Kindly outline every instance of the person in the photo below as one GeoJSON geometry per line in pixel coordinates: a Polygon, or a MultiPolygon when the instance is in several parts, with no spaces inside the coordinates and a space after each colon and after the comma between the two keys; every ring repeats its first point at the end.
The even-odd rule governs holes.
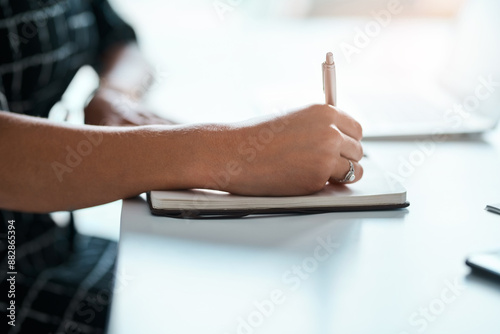
{"type": "Polygon", "coordinates": [[[116,244],[103,239],[84,237],[75,233],[72,219],[64,226],[56,225],[48,213],[56,211],[71,211],[134,196],[153,189],[209,188],[243,195],[286,196],[310,194],[319,191],[328,182],[339,182],[349,171],[352,160],[357,182],[362,176],[362,129],[359,123],[339,109],[326,105],[311,105],[280,115],[229,124],[174,124],[143,108],[138,102],[142,98],[144,79],[152,71],[137,47],[134,30],[114,12],[106,0],[7,0],[0,3],[0,160],[1,278],[0,304],[3,314],[13,299],[15,303],[15,326],[9,325],[4,333],[102,333],[109,304],[116,244]],[[93,66],[100,78],[100,84],[85,108],[85,124],[77,125],[54,123],[46,119],[50,110],[61,97],[77,70],[87,64],[93,66]],[[15,229],[15,268],[17,272],[14,299],[7,296],[12,286],[7,280],[10,229],[15,229]],[[263,133],[273,133],[272,140],[261,141],[263,133]],[[222,179],[217,175],[228,170],[230,177],[222,179]]]}

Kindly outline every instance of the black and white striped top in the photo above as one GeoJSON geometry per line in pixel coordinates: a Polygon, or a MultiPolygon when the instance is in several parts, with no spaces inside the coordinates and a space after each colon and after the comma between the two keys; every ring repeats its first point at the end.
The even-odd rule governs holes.
{"type": "Polygon", "coordinates": [[[88,64],[98,68],[100,55],[113,44],[136,39],[133,30],[117,16],[106,0],[0,0],[0,109],[29,115],[46,117],[52,106],[59,101],[62,95],[79,68],[88,64]]]}
{"type": "MultiPolygon", "coordinates": [[[[124,43],[135,40],[134,30],[117,16],[106,0],[0,0],[0,110],[41,117],[47,117],[50,110],[60,99],[79,68],[88,64],[99,70],[101,57],[107,49],[115,44],[124,43]]],[[[34,277],[45,267],[57,266],[68,257],[72,247],[73,230],[71,226],[64,228],[57,227],[49,215],[2,210],[0,202],[0,282],[1,291],[0,302],[3,326],[5,322],[6,299],[7,295],[5,281],[7,269],[7,226],[9,220],[15,220],[16,228],[16,257],[18,269],[18,285],[31,286],[26,277],[34,277]]],[[[43,322],[53,319],[60,319],[53,316],[44,315],[43,322]]],[[[31,301],[18,306],[30,309],[31,301]]],[[[17,332],[18,327],[12,327],[12,333],[17,332]]],[[[24,297],[18,296],[20,304],[24,297]]]]}
{"type": "MultiPolygon", "coordinates": [[[[58,102],[79,68],[88,63],[99,70],[100,57],[111,45],[135,40],[134,30],[117,16],[106,0],[0,0],[0,110],[35,116],[46,117],[54,104],[58,102]]],[[[0,202],[0,257],[6,248],[5,237],[7,220],[15,218],[19,226],[17,238],[19,248],[24,243],[30,243],[43,235],[52,235],[41,231],[55,226],[48,215],[37,215],[26,213],[15,213],[2,210],[0,202]]],[[[50,243],[45,244],[50,248],[50,243]]]]}

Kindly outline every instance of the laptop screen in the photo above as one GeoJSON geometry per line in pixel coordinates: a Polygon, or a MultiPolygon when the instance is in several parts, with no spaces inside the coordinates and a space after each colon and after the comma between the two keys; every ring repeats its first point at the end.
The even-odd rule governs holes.
{"type": "Polygon", "coordinates": [[[464,3],[457,18],[457,33],[448,63],[443,74],[443,81],[447,87],[457,95],[463,97],[474,93],[481,81],[487,83],[486,88],[493,94],[482,102],[482,108],[478,108],[478,112],[483,113],[486,117],[500,118],[500,45],[499,41],[500,23],[498,16],[500,12],[500,1],[494,0],[469,0],[464,3]]]}

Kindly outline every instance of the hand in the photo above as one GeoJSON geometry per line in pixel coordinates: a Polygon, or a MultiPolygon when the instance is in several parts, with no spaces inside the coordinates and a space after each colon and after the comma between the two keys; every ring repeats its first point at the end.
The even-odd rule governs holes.
{"type": "Polygon", "coordinates": [[[156,115],[152,112],[145,109],[138,99],[118,91],[107,88],[100,88],[96,93],[85,109],[85,124],[115,126],[127,126],[148,125],[159,124],[174,125],[175,123],[160,117],[156,115]]]}
{"type": "Polygon", "coordinates": [[[337,108],[326,105],[314,105],[288,114],[270,119],[250,121],[238,124],[227,132],[229,136],[220,146],[219,159],[208,167],[209,173],[207,187],[244,195],[271,196],[303,195],[313,193],[322,189],[327,182],[337,182],[345,177],[350,168],[348,160],[351,160],[354,166],[356,178],[353,182],[359,181],[363,174],[363,169],[359,162],[363,156],[363,150],[361,145],[362,131],[360,124],[351,117],[337,108]]]}

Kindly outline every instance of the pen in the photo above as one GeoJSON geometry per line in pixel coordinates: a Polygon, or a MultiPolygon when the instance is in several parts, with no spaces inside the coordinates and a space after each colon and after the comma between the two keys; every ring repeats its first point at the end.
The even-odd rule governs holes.
{"type": "MultiPolygon", "coordinates": [[[[325,103],[332,106],[336,106],[337,99],[336,96],[336,77],[335,64],[333,59],[333,55],[330,51],[326,55],[326,61],[322,64],[323,82],[323,86],[325,97],[325,103]]],[[[362,157],[368,157],[365,153],[362,157]]]]}
{"type": "Polygon", "coordinates": [[[336,107],[337,98],[336,100],[336,77],[335,64],[333,59],[333,55],[330,51],[326,55],[326,61],[322,64],[323,82],[323,86],[325,97],[325,103],[336,107]]]}

